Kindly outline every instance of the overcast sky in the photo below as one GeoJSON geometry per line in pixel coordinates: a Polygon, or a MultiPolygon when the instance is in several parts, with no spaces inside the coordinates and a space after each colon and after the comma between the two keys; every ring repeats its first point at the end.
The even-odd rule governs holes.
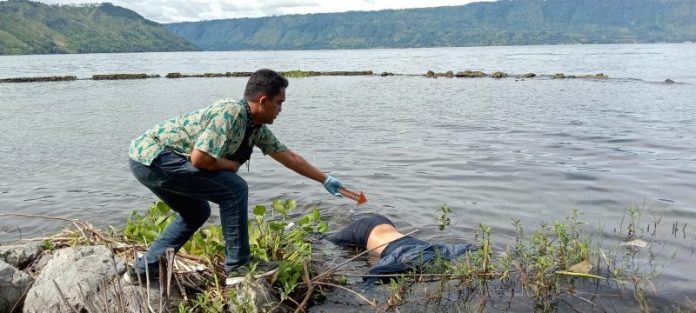
{"type": "Polygon", "coordinates": [[[162,23],[189,21],[193,21],[245,17],[257,17],[273,15],[298,14],[327,12],[366,11],[387,9],[410,8],[461,5],[473,2],[479,2],[488,0],[248,0],[244,1],[224,0],[117,0],[108,1],[87,0],[38,0],[42,2],[52,4],[109,2],[135,11],[147,18],[162,23]]]}

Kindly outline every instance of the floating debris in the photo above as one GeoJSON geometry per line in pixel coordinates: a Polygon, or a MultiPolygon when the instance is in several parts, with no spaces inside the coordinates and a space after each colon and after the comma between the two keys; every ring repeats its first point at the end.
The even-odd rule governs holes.
{"type": "Polygon", "coordinates": [[[620,244],[623,246],[635,247],[640,248],[644,248],[648,247],[649,243],[645,241],[640,239],[634,239],[634,240],[620,244]]]}
{"type": "Polygon", "coordinates": [[[569,273],[570,272],[581,273],[589,273],[591,270],[593,266],[591,262],[589,260],[585,260],[585,261],[580,262],[568,268],[569,273]]]}

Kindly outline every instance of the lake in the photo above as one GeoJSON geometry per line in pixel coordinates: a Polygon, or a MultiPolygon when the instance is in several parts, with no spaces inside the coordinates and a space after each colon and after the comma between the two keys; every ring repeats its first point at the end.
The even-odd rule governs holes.
{"type": "MultiPolygon", "coordinates": [[[[344,199],[333,199],[320,185],[292,173],[256,151],[249,168],[240,171],[250,186],[250,204],[266,203],[278,198],[295,198],[304,211],[316,206],[333,221],[365,211],[385,214],[405,231],[419,229],[419,238],[452,242],[471,241],[480,222],[492,227],[495,248],[501,250],[514,239],[513,220],[518,219],[530,230],[543,221],[564,218],[575,208],[583,213],[580,218],[599,241],[614,242],[628,207],[640,207],[639,235],[650,243],[658,258],[669,262],[654,287],[678,302],[696,294],[696,274],[693,270],[696,232],[696,44],[670,44],[537,46],[318,51],[204,52],[64,55],[0,56],[0,78],[52,75],[77,75],[80,79],[106,73],[147,73],[151,74],[250,71],[263,67],[284,70],[346,71],[369,70],[399,74],[471,70],[500,71],[512,74],[608,74],[607,80],[533,78],[430,79],[413,75],[291,78],[283,111],[271,129],[287,145],[352,188],[365,191],[369,204],[358,207],[344,199]],[[440,232],[435,219],[443,202],[453,209],[453,225],[440,232]],[[678,83],[663,84],[668,77],[678,83]]],[[[143,210],[156,198],[133,178],[126,163],[129,144],[133,138],[162,120],[203,107],[220,98],[241,96],[247,78],[191,78],[174,80],[162,78],[143,80],[0,84],[0,160],[0,213],[21,213],[84,219],[100,226],[124,224],[132,210],[143,210]]],[[[53,234],[67,225],[43,219],[1,217],[0,242],[53,234]]]]}

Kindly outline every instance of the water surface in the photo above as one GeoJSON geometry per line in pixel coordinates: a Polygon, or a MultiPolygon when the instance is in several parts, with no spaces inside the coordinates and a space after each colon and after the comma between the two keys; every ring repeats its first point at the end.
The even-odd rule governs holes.
{"type": "MultiPolygon", "coordinates": [[[[76,75],[82,78],[105,73],[140,73],[252,71],[262,66],[282,70],[369,70],[407,74],[468,69],[514,73],[575,74],[606,73],[610,80],[492,79],[430,79],[408,76],[376,77],[319,77],[291,79],[283,112],[271,128],[284,143],[353,188],[365,190],[370,204],[359,208],[345,200],[331,198],[319,184],[300,177],[255,151],[249,170],[240,171],[250,186],[250,204],[265,203],[277,198],[296,198],[304,210],[316,205],[336,222],[351,214],[368,211],[386,214],[407,232],[417,228],[422,239],[452,241],[471,240],[479,222],[492,226],[496,245],[500,250],[513,239],[512,221],[519,218],[529,230],[541,221],[566,217],[573,208],[580,209],[587,228],[609,243],[628,206],[644,208],[641,228],[660,220],[655,236],[645,235],[663,260],[675,255],[655,287],[679,301],[696,293],[696,274],[691,270],[696,243],[696,137],[696,87],[696,44],[617,45],[494,47],[336,51],[211,52],[20,56],[0,56],[0,78],[48,75],[76,75]],[[440,205],[446,202],[453,210],[454,225],[440,233],[435,221],[440,205]],[[673,236],[670,225],[676,222],[682,230],[673,236]],[[679,83],[661,84],[666,77],[679,83]]],[[[0,214],[13,212],[85,219],[99,225],[123,225],[132,209],[143,209],[155,199],[151,193],[135,181],[127,168],[127,150],[132,139],[161,120],[201,108],[218,99],[241,96],[246,78],[162,79],[132,81],[80,81],[53,83],[0,84],[0,160],[0,214]]],[[[0,242],[52,234],[65,225],[46,220],[1,217],[0,242]]]]}

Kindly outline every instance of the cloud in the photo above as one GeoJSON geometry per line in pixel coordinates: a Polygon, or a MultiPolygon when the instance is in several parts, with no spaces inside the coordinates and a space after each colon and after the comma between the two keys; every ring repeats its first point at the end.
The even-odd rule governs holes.
{"type": "Polygon", "coordinates": [[[162,23],[246,17],[257,17],[275,15],[337,12],[354,11],[367,11],[388,9],[415,8],[454,5],[461,5],[482,0],[414,0],[410,1],[396,0],[350,0],[332,1],[310,0],[251,0],[245,1],[223,0],[213,0],[209,1],[199,0],[112,0],[108,1],[90,0],[38,0],[43,3],[53,4],[79,4],[101,2],[109,2],[135,11],[147,18],[162,23]]]}

